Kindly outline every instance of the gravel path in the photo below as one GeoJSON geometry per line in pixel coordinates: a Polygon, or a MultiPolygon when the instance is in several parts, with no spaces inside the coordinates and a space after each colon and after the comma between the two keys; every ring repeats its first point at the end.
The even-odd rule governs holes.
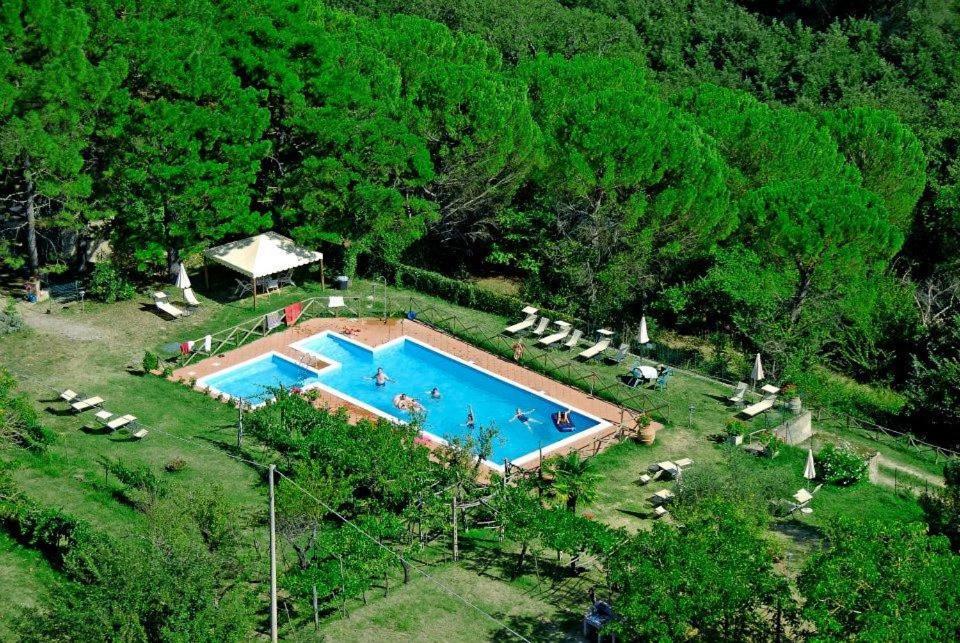
{"type": "Polygon", "coordinates": [[[101,330],[95,327],[75,320],[62,317],[55,312],[47,314],[44,309],[35,305],[21,304],[18,308],[25,322],[28,326],[41,333],[62,337],[72,341],[101,341],[106,337],[101,330]]]}

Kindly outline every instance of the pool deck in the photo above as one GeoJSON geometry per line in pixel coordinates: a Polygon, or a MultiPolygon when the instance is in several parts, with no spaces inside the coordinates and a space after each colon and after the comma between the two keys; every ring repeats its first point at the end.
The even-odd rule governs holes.
{"type": "MultiPolygon", "coordinates": [[[[321,368],[327,364],[313,357],[304,359],[304,354],[289,345],[326,330],[347,334],[368,346],[375,347],[402,336],[412,337],[466,361],[609,422],[610,426],[603,431],[584,436],[581,440],[572,441],[549,455],[554,455],[595,445],[599,449],[611,443],[611,438],[621,432],[621,422],[625,423],[624,430],[632,430],[632,415],[618,406],[489,353],[419,322],[404,319],[338,318],[314,318],[227,352],[207,358],[176,370],[171,379],[184,382],[193,381],[269,352],[275,351],[294,360],[315,368],[321,368]]],[[[376,415],[323,390],[315,390],[319,395],[316,405],[330,409],[345,408],[351,421],[366,419],[377,420],[376,415]]],[[[652,424],[657,431],[663,427],[657,423],[652,424]]]]}

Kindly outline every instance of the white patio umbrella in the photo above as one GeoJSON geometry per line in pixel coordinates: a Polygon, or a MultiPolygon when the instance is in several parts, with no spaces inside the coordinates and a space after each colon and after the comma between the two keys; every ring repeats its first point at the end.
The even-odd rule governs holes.
{"type": "Polygon", "coordinates": [[[650,341],[647,328],[647,324],[645,316],[642,316],[640,322],[640,327],[638,337],[639,342],[642,345],[648,344],[650,341]]]}
{"type": "Polygon", "coordinates": [[[757,382],[761,380],[765,377],[761,361],[760,353],[757,353],[755,359],[754,365],[751,374],[751,378],[753,381],[755,386],[757,382]]]}
{"type": "Polygon", "coordinates": [[[175,282],[176,288],[184,289],[191,288],[192,286],[190,279],[185,268],[184,264],[182,262],[179,264],[179,268],[175,282]]]}
{"type": "Polygon", "coordinates": [[[812,480],[816,477],[816,473],[813,453],[812,452],[812,446],[808,450],[808,455],[806,463],[805,470],[803,475],[805,479],[812,480]]]}

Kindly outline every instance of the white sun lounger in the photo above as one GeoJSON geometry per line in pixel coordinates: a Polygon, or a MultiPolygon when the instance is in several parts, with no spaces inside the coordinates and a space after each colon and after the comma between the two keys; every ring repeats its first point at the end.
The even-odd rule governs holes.
{"type": "Polygon", "coordinates": [[[569,335],[571,328],[571,324],[560,320],[556,320],[555,324],[560,327],[559,331],[548,336],[541,338],[537,343],[544,346],[549,346],[563,339],[569,335]]]}
{"type": "Polygon", "coordinates": [[[201,305],[195,294],[191,288],[187,288],[183,290],[183,296],[186,303],[190,306],[194,307],[198,307],[201,305]]]}
{"type": "Polygon", "coordinates": [[[74,411],[79,412],[98,407],[104,402],[104,399],[100,397],[90,397],[73,403],[72,402],[71,407],[74,411]]]}
{"type": "Polygon", "coordinates": [[[104,423],[105,426],[113,431],[115,431],[137,420],[137,418],[132,415],[124,415],[108,421],[104,423]]]}
{"type": "Polygon", "coordinates": [[[70,403],[75,402],[80,395],[74,391],[70,389],[68,389],[61,392],[59,397],[63,400],[70,403]]]}
{"type": "Polygon", "coordinates": [[[573,331],[572,335],[562,344],[566,348],[572,348],[578,345],[580,340],[582,337],[582,331],[578,329],[573,331]]]}
{"type": "Polygon", "coordinates": [[[546,329],[550,322],[549,318],[541,317],[539,322],[536,327],[532,332],[533,335],[538,336],[543,335],[546,329]]]}
{"type": "Polygon", "coordinates": [[[533,307],[527,306],[521,310],[526,315],[525,319],[504,329],[504,332],[508,334],[515,334],[533,326],[536,322],[538,309],[533,307]]]}
{"type": "Polygon", "coordinates": [[[156,308],[165,314],[175,319],[182,317],[187,313],[173,305],[161,300],[157,300],[154,302],[156,308]]]}
{"type": "Polygon", "coordinates": [[[594,345],[579,353],[578,357],[585,359],[590,359],[605,351],[611,342],[610,337],[604,337],[604,338],[595,343],[594,345]]]}
{"type": "Polygon", "coordinates": [[[659,505],[654,508],[653,513],[653,517],[658,519],[666,517],[669,513],[663,506],[659,505]]]}
{"type": "Polygon", "coordinates": [[[736,387],[731,397],[728,398],[728,401],[732,403],[737,404],[743,403],[745,395],[748,389],[748,384],[744,382],[739,382],[736,387]]]}
{"type": "Polygon", "coordinates": [[[752,418],[768,410],[773,407],[777,399],[776,396],[769,396],[741,410],[741,412],[744,416],[752,418]]]}

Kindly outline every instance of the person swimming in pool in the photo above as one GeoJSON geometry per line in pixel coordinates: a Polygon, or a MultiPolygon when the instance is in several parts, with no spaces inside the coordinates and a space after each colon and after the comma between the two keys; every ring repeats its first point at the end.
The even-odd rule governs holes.
{"type": "Polygon", "coordinates": [[[519,406],[516,410],[515,414],[510,421],[517,420],[525,424],[538,422],[539,421],[531,417],[534,409],[527,411],[523,411],[519,406]]]}
{"type": "Polygon", "coordinates": [[[376,386],[381,387],[385,386],[388,381],[393,381],[385,372],[382,367],[378,367],[376,372],[373,378],[375,380],[376,386]]]}
{"type": "Polygon", "coordinates": [[[430,392],[430,397],[435,400],[437,400],[441,398],[441,394],[439,388],[435,386],[430,392]]]}
{"type": "Polygon", "coordinates": [[[407,410],[409,403],[410,399],[405,393],[400,393],[393,398],[393,403],[395,407],[401,410],[407,410]]]}
{"type": "Polygon", "coordinates": [[[466,426],[471,429],[475,428],[475,419],[473,411],[472,406],[468,406],[468,412],[466,420],[466,426]]]}

